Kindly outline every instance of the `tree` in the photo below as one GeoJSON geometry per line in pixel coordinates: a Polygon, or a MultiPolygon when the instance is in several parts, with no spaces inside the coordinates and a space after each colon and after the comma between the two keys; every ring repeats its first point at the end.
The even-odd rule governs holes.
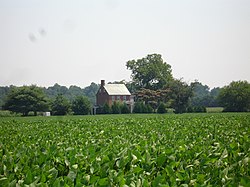
{"type": "Polygon", "coordinates": [[[8,94],[11,88],[11,87],[6,86],[4,87],[0,87],[0,110],[4,104],[4,101],[8,94]]]}
{"type": "Polygon", "coordinates": [[[210,96],[211,94],[212,99],[209,106],[214,107],[218,107],[219,105],[218,100],[218,96],[220,92],[221,88],[220,87],[217,87],[213,88],[210,92],[210,96]]]}
{"type": "Polygon", "coordinates": [[[27,116],[30,111],[33,111],[36,116],[38,110],[39,111],[46,111],[48,108],[48,101],[44,93],[42,88],[37,87],[35,84],[31,86],[13,87],[8,94],[7,97],[6,101],[3,107],[4,109],[12,111],[12,112],[21,113],[25,116],[27,116]]]}
{"type": "Polygon", "coordinates": [[[181,80],[175,79],[169,84],[169,88],[171,91],[171,107],[174,108],[176,114],[177,113],[182,113],[186,112],[187,109],[189,105],[191,96],[193,95],[192,87],[190,86],[186,83],[181,80]]]}
{"type": "Polygon", "coordinates": [[[126,114],[130,113],[130,111],[126,103],[124,103],[121,107],[121,112],[122,114],[126,114]]]}
{"type": "Polygon", "coordinates": [[[58,94],[55,99],[52,103],[52,114],[55,115],[67,115],[65,114],[69,113],[70,109],[70,104],[68,100],[61,94],[58,94]]]}
{"type": "Polygon", "coordinates": [[[72,111],[73,111],[75,115],[85,115],[89,114],[91,109],[91,105],[87,97],[81,96],[79,96],[75,98],[72,103],[72,111]]]}
{"type": "Polygon", "coordinates": [[[203,85],[203,84],[197,81],[191,83],[191,86],[193,90],[193,96],[191,98],[191,105],[194,106],[209,106],[210,100],[211,100],[210,93],[209,89],[210,89],[207,85],[203,85]]]}
{"type": "Polygon", "coordinates": [[[105,114],[110,114],[112,112],[110,107],[107,102],[105,102],[102,109],[102,113],[105,114]]]}
{"type": "Polygon", "coordinates": [[[165,103],[169,101],[170,97],[170,89],[168,88],[166,89],[153,90],[147,89],[141,89],[136,92],[135,91],[136,98],[138,101],[142,101],[148,106],[150,105],[149,111],[147,112],[152,113],[151,108],[154,112],[156,110],[160,103],[160,102],[164,102],[165,103]]]}
{"type": "Polygon", "coordinates": [[[119,103],[115,102],[114,102],[111,108],[112,109],[112,113],[115,114],[120,114],[121,113],[121,109],[119,103]]]}
{"type": "Polygon", "coordinates": [[[250,84],[246,81],[234,81],[229,84],[229,85],[222,88],[219,94],[218,99],[220,104],[224,107],[224,111],[231,112],[243,112],[250,111],[250,84]]]}
{"type": "Polygon", "coordinates": [[[167,112],[165,104],[161,102],[159,106],[158,105],[157,113],[162,114],[167,112]]]}
{"type": "Polygon", "coordinates": [[[38,110],[39,111],[46,111],[48,108],[48,101],[43,91],[43,89],[38,87],[34,85],[30,86],[14,87],[13,87],[8,94],[7,97],[6,101],[3,107],[4,109],[12,111],[12,112],[21,113],[25,116],[27,116],[30,111],[33,111],[36,116],[38,110]]]}
{"type": "Polygon", "coordinates": [[[141,101],[137,101],[137,103],[136,101],[133,109],[133,113],[153,113],[153,109],[149,104],[145,104],[141,101]]]}
{"type": "Polygon", "coordinates": [[[150,54],[145,57],[141,59],[133,60],[128,61],[126,64],[127,69],[131,70],[132,72],[131,76],[135,85],[138,88],[144,88],[153,90],[162,89],[173,77],[172,78],[172,73],[171,66],[163,61],[163,60],[160,54],[150,54]]]}
{"type": "Polygon", "coordinates": [[[90,102],[94,105],[96,101],[96,94],[99,88],[99,85],[93,82],[91,84],[83,89],[83,94],[89,98],[90,102]]]}
{"type": "Polygon", "coordinates": [[[143,103],[141,102],[135,102],[134,108],[133,109],[133,113],[143,113],[143,112],[142,109],[143,111],[142,107],[143,103]]]}
{"type": "Polygon", "coordinates": [[[218,106],[217,98],[220,88],[213,88],[210,92],[210,88],[206,85],[203,85],[203,84],[197,81],[191,83],[191,86],[193,90],[193,95],[191,98],[191,105],[197,107],[207,106],[208,107],[214,107],[218,106]]]}

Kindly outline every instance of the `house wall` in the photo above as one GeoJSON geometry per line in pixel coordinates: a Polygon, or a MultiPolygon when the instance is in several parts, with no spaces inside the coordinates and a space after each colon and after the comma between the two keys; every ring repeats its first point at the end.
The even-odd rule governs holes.
{"type": "Polygon", "coordinates": [[[109,96],[103,87],[99,87],[101,88],[99,89],[97,94],[96,95],[96,104],[100,106],[104,105],[106,102],[109,104],[109,96]]]}
{"type": "Polygon", "coordinates": [[[112,105],[114,101],[127,102],[125,101],[129,102],[130,101],[130,97],[129,95],[125,95],[125,99],[123,95],[119,95],[118,97],[118,95],[110,96],[104,91],[104,88],[103,91],[100,87],[100,92],[99,90],[96,96],[97,98],[97,102],[96,104],[100,106],[105,105],[103,104],[108,103],[109,106],[113,106],[112,105]]]}
{"type": "Polygon", "coordinates": [[[111,106],[114,101],[119,102],[117,101],[122,102],[126,102],[130,101],[130,96],[128,95],[116,95],[112,96],[109,96],[109,105],[111,106]]]}

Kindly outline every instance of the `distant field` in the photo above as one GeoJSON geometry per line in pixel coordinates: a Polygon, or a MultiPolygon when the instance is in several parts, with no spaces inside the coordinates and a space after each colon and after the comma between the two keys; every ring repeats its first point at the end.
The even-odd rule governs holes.
{"type": "Polygon", "coordinates": [[[161,115],[154,114],[150,115],[112,115],[56,117],[10,117],[0,118],[0,186],[78,186],[184,186],[250,186],[250,113],[207,113],[205,114],[189,114],[177,115],[173,114],[161,115]]]}
{"type": "Polygon", "coordinates": [[[208,113],[218,113],[223,111],[223,107],[208,107],[206,108],[207,112],[208,113]]]}

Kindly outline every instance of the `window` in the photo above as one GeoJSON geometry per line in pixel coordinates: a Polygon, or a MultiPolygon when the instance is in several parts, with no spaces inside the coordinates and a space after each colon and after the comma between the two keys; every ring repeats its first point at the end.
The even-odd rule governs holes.
{"type": "Polygon", "coordinates": [[[121,99],[120,96],[117,96],[117,100],[120,100],[121,99]]]}
{"type": "Polygon", "coordinates": [[[115,96],[112,96],[112,101],[115,101],[115,96]]]}
{"type": "Polygon", "coordinates": [[[125,95],[124,97],[123,95],[123,101],[126,101],[127,100],[125,95]]]}

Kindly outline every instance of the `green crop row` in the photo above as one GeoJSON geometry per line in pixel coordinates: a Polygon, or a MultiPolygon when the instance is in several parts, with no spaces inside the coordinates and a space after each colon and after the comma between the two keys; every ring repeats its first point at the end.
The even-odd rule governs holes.
{"type": "Polygon", "coordinates": [[[231,114],[199,114],[169,115],[134,115],[100,116],[66,117],[8,118],[0,119],[0,186],[155,186],[249,186],[250,182],[250,113],[233,113],[231,114]]]}

